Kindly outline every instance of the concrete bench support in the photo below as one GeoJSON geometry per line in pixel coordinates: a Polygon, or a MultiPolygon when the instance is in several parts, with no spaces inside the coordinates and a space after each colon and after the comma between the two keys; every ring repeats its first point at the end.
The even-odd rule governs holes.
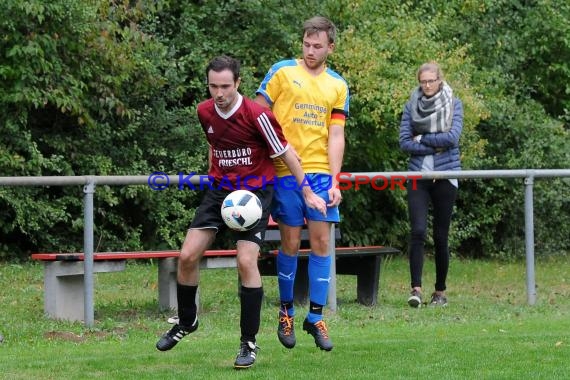
{"type": "Polygon", "coordinates": [[[177,278],[177,258],[167,258],[165,259],[158,260],[158,286],[159,308],[162,310],[172,309],[177,310],[177,292],[176,288],[177,278]]]}
{"type": "MultiPolygon", "coordinates": [[[[158,282],[159,306],[161,310],[170,310],[177,311],[177,266],[178,258],[166,258],[158,260],[158,282]]],[[[206,269],[229,268],[235,268],[237,265],[236,256],[210,257],[204,256],[200,263],[200,269],[206,269]]],[[[199,306],[198,294],[197,296],[197,303],[199,306]]]]}
{"type": "MultiPolygon", "coordinates": [[[[47,315],[53,318],[69,320],[84,320],[84,261],[72,261],[68,262],[64,261],[44,261],[44,309],[47,315]]],[[[126,266],[126,260],[116,260],[112,261],[98,261],[94,262],[93,269],[94,273],[124,271],[126,266]]]]}

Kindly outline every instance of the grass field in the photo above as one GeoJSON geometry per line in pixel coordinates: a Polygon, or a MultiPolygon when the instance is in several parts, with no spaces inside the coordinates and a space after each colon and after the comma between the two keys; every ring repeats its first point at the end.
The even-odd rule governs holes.
{"type": "MultiPolygon", "coordinates": [[[[379,306],[365,307],[355,302],[356,289],[354,276],[338,276],[338,313],[327,311],[326,318],[335,347],[331,352],[322,352],[315,347],[312,338],[303,332],[298,322],[296,347],[291,351],[281,347],[276,337],[277,291],[275,278],[264,277],[265,299],[258,343],[261,348],[256,364],[250,370],[234,371],[232,366],[239,344],[239,309],[236,294],[236,271],[228,269],[202,271],[200,328],[169,352],[158,352],[154,346],[159,336],[170,326],[165,322],[169,314],[157,311],[156,263],[129,263],[126,272],[95,274],[95,327],[87,330],[82,324],[50,320],[43,316],[43,274],[41,265],[36,263],[20,264],[0,263],[0,333],[5,339],[0,345],[0,379],[280,379],[569,379],[570,337],[570,268],[568,257],[538,259],[536,265],[537,303],[533,306],[527,305],[524,262],[506,263],[452,259],[448,286],[449,307],[412,309],[407,306],[408,280],[407,260],[397,256],[384,261],[381,276],[379,306]]],[[[427,260],[423,283],[433,285],[433,261],[427,260]]],[[[306,311],[306,307],[297,308],[300,323],[306,311]]]]}

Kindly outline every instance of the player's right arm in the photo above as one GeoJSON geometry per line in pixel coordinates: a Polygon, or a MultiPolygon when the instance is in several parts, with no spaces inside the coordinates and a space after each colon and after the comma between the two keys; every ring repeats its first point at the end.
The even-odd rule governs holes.
{"type": "MultiPolygon", "coordinates": [[[[258,92],[258,93],[254,101],[259,104],[267,108],[271,109],[271,105],[268,102],[266,98],[262,94],[258,92]]],[[[300,164],[302,161],[301,157],[293,147],[294,146],[290,145],[289,148],[296,157],[296,158],[300,164]]]]}
{"type": "Polygon", "coordinates": [[[267,101],[263,95],[259,94],[258,94],[254,100],[254,101],[263,106],[267,108],[271,108],[270,104],[267,101]]]}
{"type": "Polygon", "coordinates": [[[291,146],[289,143],[289,149],[279,156],[289,169],[295,178],[302,191],[306,204],[310,207],[319,211],[325,216],[327,215],[327,206],[325,201],[314,193],[311,188],[309,182],[305,179],[305,175],[301,166],[297,158],[297,153],[291,150],[291,146]]]}

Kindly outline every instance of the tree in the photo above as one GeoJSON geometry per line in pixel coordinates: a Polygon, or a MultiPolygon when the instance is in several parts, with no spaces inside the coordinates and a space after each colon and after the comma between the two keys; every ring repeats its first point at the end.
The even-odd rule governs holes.
{"type": "MultiPolygon", "coordinates": [[[[204,70],[208,61],[217,54],[230,54],[242,62],[242,93],[252,97],[264,74],[275,61],[300,55],[302,21],[317,13],[331,18],[339,27],[339,41],[329,64],[347,79],[351,93],[351,115],[346,126],[347,146],[343,170],[353,172],[404,171],[408,160],[398,149],[398,131],[402,109],[414,86],[416,69],[425,61],[436,60],[442,65],[447,79],[465,105],[465,129],[460,143],[464,169],[521,168],[569,168],[568,109],[569,6],[546,1],[416,1],[326,0],[321,2],[268,0],[135,1],[5,0],[0,11],[0,103],[1,107],[0,170],[3,176],[54,175],[147,175],[155,171],[205,173],[206,144],[194,111],[197,103],[207,97],[204,70]]],[[[171,188],[157,193],[142,185],[117,188],[98,186],[95,198],[96,250],[114,250],[175,248],[180,245],[198,202],[199,193],[171,188]]],[[[71,251],[82,249],[82,215],[81,188],[0,188],[0,256],[26,256],[30,250],[71,251]]],[[[462,181],[452,236],[452,251],[474,256],[522,254],[522,186],[506,180],[462,181]]],[[[386,244],[406,250],[408,228],[405,192],[366,190],[345,192],[342,208],[344,245],[386,244]]],[[[549,251],[569,249],[568,181],[536,181],[536,245],[549,251]]]]}
{"type": "MultiPolygon", "coordinates": [[[[165,45],[139,27],[139,23],[156,10],[111,3],[59,0],[47,3],[35,0],[21,1],[7,0],[1,10],[2,50],[5,54],[0,63],[2,79],[0,101],[4,110],[0,118],[4,132],[1,140],[0,161],[4,175],[95,175],[148,174],[156,170],[168,171],[191,167],[204,168],[203,151],[198,144],[191,144],[192,138],[198,132],[188,129],[192,118],[186,109],[177,105],[181,90],[179,70],[165,45]]],[[[3,188],[0,193],[0,206],[5,212],[0,224],[4,255],[22,252],[35,248],[57,251],[76,250],[82,247],[81,188],[3,188]]],[[[192,213],[185,213],[186,204],[197,196],[189,192],[178,192],[160,197],[143,187],[116,189],[99,187],[96,199],[96,242],[99,249],[138,249],[146,243],[155,244],[159,241],[174,243],[173,235],[179,235],[192,213]]]]}

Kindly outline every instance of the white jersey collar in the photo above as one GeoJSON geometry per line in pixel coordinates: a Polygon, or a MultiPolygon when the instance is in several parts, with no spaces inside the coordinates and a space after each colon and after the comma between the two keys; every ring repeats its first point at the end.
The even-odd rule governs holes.
{"type": "Polygon", "coordinates": [[[237,97],[237,100],[234,106],[233,106],[231,110],[226,113],[224,113],[214,102],[215,109],[217,113],[221,118],[226,119],[227,119],[237,112],[243,101],[243,97],[239,92],[236,97],[237,97]]]}

